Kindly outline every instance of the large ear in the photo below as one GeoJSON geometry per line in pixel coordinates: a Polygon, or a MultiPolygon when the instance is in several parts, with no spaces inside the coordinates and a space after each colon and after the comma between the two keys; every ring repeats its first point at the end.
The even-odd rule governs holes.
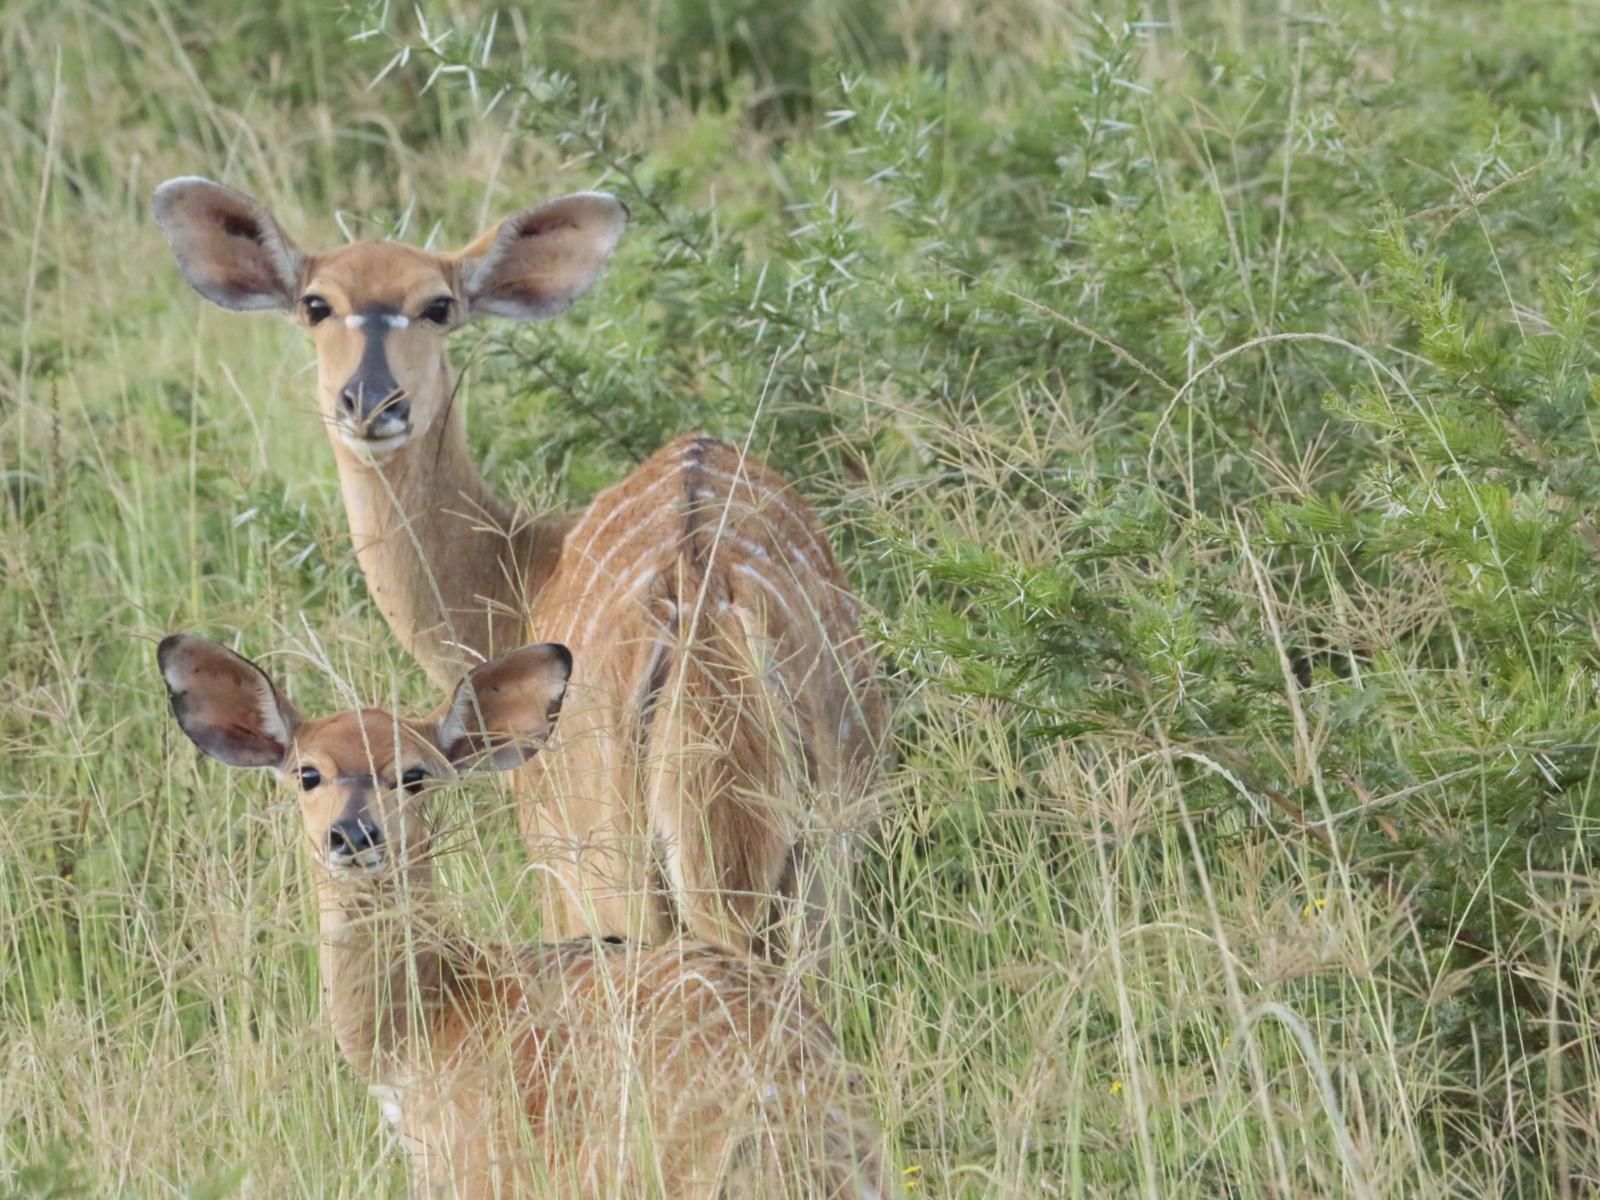
{"type": "Polygon", "coordinates": [[[463,288],[471,311],[520,319],[545,319],[561,313],[592,286],[613,251],[628,221],[628,209],[614,197],[600,193],[576,193],[522,210],[490,230],[457,255],[463,288]]]}
{"type": "Polygon", "coordinates": [[[245,194],[199,177],[179,177],[161,184],[152,195],[152,213],[171,245],[183,276],[200,294],[222,307],[235,310],[292,309],[297,299],[301,255],[269,212],[245,194]]]}
{"type": "Polygon", "coordinates": [[[523,647],[476,667],[461,681],[437,722],[437,745],[451,762],[463,769],[507,770],[516,767],[537,752],[549,735],[561,706],[573,662],[567,647],[552,643],[523,647]]]}
{"type": "Polygon", "coordinates": [[[184,634],[166,636],[158,647],[158,663],[168,690],[173,714],[188,737],[208,756],[233,767],[280,767],[285,760],[298,715],[259,667],[216,642],[184,634]]]}

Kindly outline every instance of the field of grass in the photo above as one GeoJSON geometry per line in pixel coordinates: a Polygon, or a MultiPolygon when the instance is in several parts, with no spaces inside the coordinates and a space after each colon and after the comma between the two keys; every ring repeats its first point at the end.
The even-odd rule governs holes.
{"type": "MultiPolygon", "coordinates": [[[[433,698],[365,595],[313,400],[310,344],[284,321],[210,309],[181,282],[146,206],[161,179],[204,173],[259,196],[305,245],[387,234],[449,247],[536,198],[596,186],[627,200],[635,220],[601,286],[556,324],[479,323],[456,337],[472,444],[495,486],[537,508],[580,504],[673,434],[700,427],[753,445],[815,500],[868,607],[897,709],[895,751],[848,941],[818,995],[864,1069],[910,1196],[1581,1197],[1600,1190],[1600,330],[1600,19],[1584,0],[1153,0],[557,1],[525,6],[11,0],[0,7],[0,259],[13,283],[0,366],[0,1196],[399,1196],[405,1171],[320,1018],[312,899],[291,813],[270,782],[203,763],[169,720],[153,647],[166,631],[192,629],[267,659],[304,708],[433,698]]],[[[508,793],[488,781],[454,799],[476,835],[449,880],[485,934],[530,936],[508,793]]]]}

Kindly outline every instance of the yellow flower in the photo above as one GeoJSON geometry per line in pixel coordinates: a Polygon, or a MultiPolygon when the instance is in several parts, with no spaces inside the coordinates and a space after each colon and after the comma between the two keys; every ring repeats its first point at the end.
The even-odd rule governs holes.
{"type": "Polygon", "coordinates": [[[913,1164],[905,1168],[903,1172],[905,1191],[915,1191],[920,1183],[919,1176],[922,1169],[920,1165],[913,1164]]]}
{"type": "Polygon", "coordinates": [[[1326,897],[1319,897],[1312,901],[1307,903],[1302,909],[1302,917],[1309,919],[1318,912],[1326,908],[1327,902],[1326,897]]]}
{"type": "Polygon", "coordinates": [[[1121,1093],[1123,1089],[1123,1082],[1115,1079],[1111,1081],[1109,1089],[1111,1095],[1115,1096],[1121,1093]]]}

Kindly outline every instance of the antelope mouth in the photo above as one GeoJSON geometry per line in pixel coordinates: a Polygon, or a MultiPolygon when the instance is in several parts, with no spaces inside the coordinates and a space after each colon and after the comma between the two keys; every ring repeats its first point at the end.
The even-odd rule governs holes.
{"type": "Polygon", "coordinates": [[[354,852],[335,850],[326,852],[323,856],[323,863],[330,872],[340,875],[362,875],[370,877],[381,874],[387,865],[387,858],[383,846],[375,846],[354,852]]]}
{"type": "Polygon", "coordinates": [[[408,442],[412,433],[411,426],[407,423],[398,426],[386,425],[379,429],[370,428],[362,430],[341,423],[337,428],[337,436],[344,445],[359,456],[376,458],[388,456],[408,442]]]}

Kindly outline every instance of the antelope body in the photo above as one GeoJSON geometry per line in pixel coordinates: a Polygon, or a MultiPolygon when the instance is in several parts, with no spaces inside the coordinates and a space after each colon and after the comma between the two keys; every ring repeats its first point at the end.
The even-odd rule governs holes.
{"type": "Polygon", "coordinates": [[[847,812],[880,762],[885,716],[854,600],[811,508],[776,474],[715,439],[694,435],[666,446],[577,517],[528,518],[491,493],[470,460],[444,338],[478,313],[529,319],[556,315],[591,286],[622,233],[627,210],[610,196],[582,192],[516,213],[457,254],[438,255],[393,242],[361,242],[314,254],[300,252],[256,201],[212,182],[185,177],[161,185],[152,204],[185,276],[202,295],[230,309],[284,309],[309,329],[317,345],[319,404],[335,453],[356,553],[374,598],[396,635],[438,683],[448,684],[466,663],[535,637],[563,639],[576,659],[559,743],[520,776],[520,821],[534,858],[545,861],[547,929],[661,940],[678,931],[741,950],[762,947],[774,916],[768,898],[803,896],[811,924],[826,917],[812,847],[837,847],[847,812]]]}
{"type": "Polygon", "coordinates": [[[829,1028],[776,969],[711,947],[680,942],[651,949],[588,938],[524,948],[478,945],[456,930],[434,892],[428,792],[460,771],[514,767],[545,741],[563,698],[572,660],[561,646],[528,646],[476,669],[432,718],[408,721],[373,709],[302,719],[260,668],[214,642],[175,634],[162,642],[158,657],[176,719],[203,752],[231,766],[271,768],[299,791],[301,820],[320,898],[323,992],[341,1055],[367,1082],[409,1155],[418,1195],[634,1197],[872,1197],[886,1194],[876,1135],[829,1028]]]}

